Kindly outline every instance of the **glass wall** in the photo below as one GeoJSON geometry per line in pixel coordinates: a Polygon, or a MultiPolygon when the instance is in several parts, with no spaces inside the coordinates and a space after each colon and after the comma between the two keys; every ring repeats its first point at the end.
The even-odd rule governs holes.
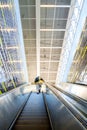
{"type": "Polygon", "coordinates": [[[21,46],[18,32],[17,25],[17,21],[16,17],[15,10],[13,2],[15,1],[11,0],[0,0],[0,93],[2,93],[16,87],[25,82],[24,79],[24,70],[22,64],[22,59],[20,51],[20,46],[21,46]]]}
{"type": "Polygon", "coordinates": [[[72,63],[70,71],[68,77],[68,82],[70,82],[82,84],[86,84],[87,86],[87,18],[86,18],[84,26],[82,31],[78,45],[76,51],[73,61],[73,63],[72,63]]]}

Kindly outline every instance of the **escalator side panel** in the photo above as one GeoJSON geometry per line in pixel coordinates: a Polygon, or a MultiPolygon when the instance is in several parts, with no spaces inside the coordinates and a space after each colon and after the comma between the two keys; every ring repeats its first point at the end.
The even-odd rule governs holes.
{"type": "Polygon", "coordinates": [[[59,130],[57,129],[62,130],[85,130],[85,129],[81,124],[72,114],[60,100],[55,96],[51,93],[47,94],[45,94],[45,97],[46,101],[49,111],[53,127],[54,130],[59,130]]]}
{"type": "Polygon", "coordinates": [[[18,94],[20,95],[18,95],[14,93],[11,93],[7,94],[2,97],[0,97],[0,130],[7,130],[10,126],[12,122],[17,114],[22,105],[25,101],[27,98],[29,94],[24,94],[24,95],[20,93],[18,94]]]}

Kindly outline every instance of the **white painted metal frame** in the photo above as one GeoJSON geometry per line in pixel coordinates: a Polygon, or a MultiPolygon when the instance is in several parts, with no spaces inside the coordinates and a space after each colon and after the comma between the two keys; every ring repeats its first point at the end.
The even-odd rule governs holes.
{"type": "Polygon", "coordinates": [[[37,76],[40,76],[40,0],[36,0],[36,48],[37,62],[37,76]]]}
{"type": "Polygon", "coordinates": [[[57,74],[56,83],[56,84],[60,84],[59,83],[64,81],[64,75],[66,74],[65,71],[66,73],[67,64],[69,64],[68,61],[70,53],[74,38],[76,31],[76,30],[78,23],[82,7],[82,6],[84,2],[84,0],[79,0],[81,1],[75,1],[75,4],[72,4],[71,7],[71,11],[69,17],[67,28],[68,26],[68,28],[66,32],[64,40],[63,47],[62,51],[59,65],[57,74]],[[73,15],[72,13],[73,10],[73,15]]]}
{"type": "Polygon", "coordinates": [[[56,5],[40,5],[40,7],[50,8],[54,8],[58,7],[62,8],[66,7],[64,8],[69,8],[71,6],[69,5],[58,5],[54,4],[56,5]]]}
{"type": "MultiPolygon", "coordinates": [[[[51,42],[50,55],[49,62],[48,75],[48,79],[49,81],[50,72],[49,74],[50,69],[50,65],[51,61],[50,63],[51,60],[52,48],[53,36],[53,30],[52,33],[52,37],[51,35],[52,39],[51,37],[51,42]]],[[[56,7],[54,10],[53,23],[52,27],[53,26],[54,29],[54,24],[56,11],[56,7]]],[[[55,1],[55,6],[56,4],[56,0],[55,1]]]]}
{"type": "Polygon", "coordinates": [[[22,28],[20,16],[19,4],[18,0],[15,0],[14,2],[15,12],[17,20],[16,23],[17,21],[18,33],[20,40],[19,38],[21,45],[20,44],[20,49],[22,53],[22,55],[21,53],[23,60],[22,59],[23,62],[22,63],[24,67],[24,73],[23,73],[25,76],[26,83],[27,82],[29,82],[28,78],[29,80],[28,75],[28,70],[27,72],[28,68],[27,70],[26,60],[24,46],[23,37],[22,28]],[[19,36],[19,34],[20,34],[20,35],[19,36]],[[26,75],[25,74],[26,72],[26,75]]]}

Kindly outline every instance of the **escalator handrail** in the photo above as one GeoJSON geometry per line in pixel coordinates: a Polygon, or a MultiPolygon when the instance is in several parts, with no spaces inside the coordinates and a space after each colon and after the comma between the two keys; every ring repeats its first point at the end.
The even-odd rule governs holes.
{"type": "Polygon", "coordinates": [[[47,114],[49,118],[50,123],[52,130],[54,130],[51,118],[50,114],[47,103],[46,104],[46,100],[43,92],[42,93],[44,102],[47,113],[47,114]]]}
{"type": "Polygon", "coordinates": [[[60,102],[61,100],[62,102],[71,112],[81,123],[81,125],[82,123],[84,127],[87,128],[87,120],[86,120],[74,109],[71,105],[70,106],[68,102],[63,99],[63,97],[58,94],[57,91],[59,91],[59,90],[55,88],[47,83],[46,82],[46,86],[55,94],[53,95],[56,95],[58,99],[59,97],[60,102]],[[53,90],[54,89],[56,90],[53,90]]]}
{"type": "MultiPolygon", "coordinates": [[[[82,105],[86,107],[87,107],[87,101],[84,99],[80,97],[75,95],[63,90],[64,89],[59,88],[52,84],[51,86],[52,86],[56,89],[63,93],[71,98],[76,100],[77,101],[82,105]]],[[[48,84],[47,83],[47,85],[48,85],[48,84]]],[[[50,84],[49,83],[49,85],[50,85],[50,84]]]]}

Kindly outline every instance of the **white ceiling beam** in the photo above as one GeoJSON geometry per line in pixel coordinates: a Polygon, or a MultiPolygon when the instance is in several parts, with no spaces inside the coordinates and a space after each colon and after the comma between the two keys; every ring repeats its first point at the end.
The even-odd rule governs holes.
{"type": "Polygon", "coordinates": [[[17,46],[12,46],[10,47],[10,46],[5,48],[8,50],[11,49],[19,49],[19,47],[17,46]]]}
{"type": "Polygon", "coordinates": [[[7,63],[20,63],[24,61],[19,60],[13,60],[11,61],[7,61],[7,63]]]}
{"type": "MultiPolygon", "coordinates": [[[[51,73],[57,73],[57,71],[49,71],[50,74],[51,73]]],[[[41,71],[41,73],[47,73],[45,74],[49,73],[46,71],[41,71]]]]}
{"type": "MultiPolygon", "coordinates": [[[[46,39],[44,38],[39,39],[42,40],[46,40],[44,41],[51,40],[50,38],[46,39]]],[[[57,39],[52,39],[57,41],[58,40],[65,40],[63,39],[59,39],[61,38],[57,39]]]]}
{"type": "MultiPolygon", "coordinates": [[[[60,60],[52,60],[54,61],[51,60],[50,62],[58,62],[59,64],[60,60]]],[[[50,61],[39,61],[43,63],[45,62],[49,62],[50,61]]]]}
{"type": "Polygon", "coordinates": [[[40,0],[36,0],[36,48],[37,62],[37,76],[40,76],[40,0]]]}
{"type": "Polygon", "coordinates": [[[49,48],[56,49],[62,49],[62,47],[58,46],[54,47],[50,46],[52,47],[40,47],[40,49],[51,49],[49,48]]]}
{"type": "Polygon", "coordinates": [[[69,5],[40,5],[40,7],[51,8],[57,7],[64,8],[69,8],[71,6],[69,5]]]}
{"type": "MultiPolygon", "coordinates": [[[[53,20],[53,18],[41,18],[41,20],[53,20]]],[[[55,20],[67,20],[67,18],[55,18],[55,20]]]]}
{"type": "Polygon", "coordinates": [[[25,31],[36,31],[36,29],[32,29],[26,28],[28,29],[22,29],[25,31]]]}
{"type": "MultiPolygon", "coordinates": [[[[23,20],[36,20],[36,18],[20,18],[23,20]]],[[[67,18],[55,18],[55,20],[67,20],[67,18]]],[[[41,20],[54,20],[51,18],[41,18],[41,20]]]]}
{"type": "Polygon", "coordinates": [[[66,31],[66,29],[40,29],[40,31],[66,31]]]}

